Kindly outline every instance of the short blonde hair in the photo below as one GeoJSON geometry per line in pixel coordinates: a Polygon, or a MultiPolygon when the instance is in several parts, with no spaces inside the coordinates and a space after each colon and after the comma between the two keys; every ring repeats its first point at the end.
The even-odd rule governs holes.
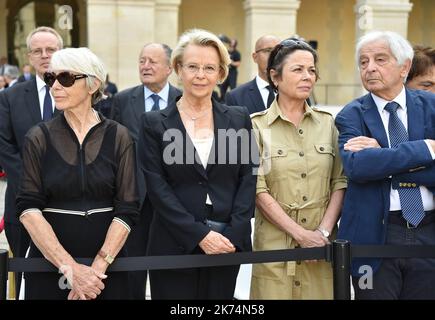
{"type": "Polygon", "coordinates": [[[92,76],[87,78],[86,79],[88,89],[94,87],[95,83],[95,78],[99,80],[100,84],[98,90],[92,95],[92,105],[105,98],[104,92],[105,82],[107,76],[107,72],[103,63],[91,50],[85,47],[80,48],[69,48],[56,51],[51,58],[50,67],[51,70],[62,70],[75,72],[92,76]]]}
{"type": "Polygon", "coordinates": [[[173,52],[172,67],[178,75],[178,66],[181,65],[183,56],[185,50],[188,45],[208,46],[213,47],[217,50],[219,56],[220,62],[219,66],[221,71],[222,78],[219,80],[223,81],[228,75],[229,70],[229,66],[231,62],[226,46],[222,42],[217,36],[210,32],[202,29],[192,29],[185,32],[181,35],[177,45],[173,52]]]}

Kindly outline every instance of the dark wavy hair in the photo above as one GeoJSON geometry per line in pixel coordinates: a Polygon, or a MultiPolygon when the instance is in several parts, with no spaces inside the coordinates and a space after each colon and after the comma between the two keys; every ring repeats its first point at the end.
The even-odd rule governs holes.
{"type": "Polygon", "coordinates": [[[315,72],[316,76],[316,80],[319,79],[319,75],[317,65],[318,59],[317,52],[306,42],[302,40],[298,40],[290,38],[289,39],[283,40],[280,44],[276,45],[270,54],[268,61],[267,72],[268,80],[269,84],[274,91],[277,91],[277,88],[271,79],[270,72],[272,69],[276,71],[277,77],[281,77],[283,69],[285,59],[295,51],[298,50],[302,50],[310,52],[313,56],[316,70],[315,72]]]}

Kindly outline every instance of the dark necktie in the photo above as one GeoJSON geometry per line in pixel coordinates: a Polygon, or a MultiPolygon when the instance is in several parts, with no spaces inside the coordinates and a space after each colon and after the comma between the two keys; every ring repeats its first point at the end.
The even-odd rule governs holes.
{"type": "Polygon", "coordinates": [[[270,85],[266,86],[267,90],[268,88],[269,93],[267,101],[267,105],[266,108],[269,108],[270,106],[273,102],[275,98],[275,95],[273,90],[270,85]]]}
{"type": "MultiPolygon", "coordinates": [[[[417,226],[421,222],[425,215],[421,193],[419,187],[415,188],[399,188],[398,191],[403,217],[414,226],[417,226]]],[[[390,114],[388,127],[388,131],[390,139],[391,148],[396,148],[401,143],[409,140],[407,131],[401,120],[399,118],[397,114],[397,109],[399,108],[399,104],[395,102],[390,102],[384,107],[390,114]]]]}
{"type": "Polygon", "coordinates": [[[52,103],[51,97],[49,91],[50,87],[46,86],[45,85],[46,91],[43,104],[43,121],[47,121],[52,119],[53,112],[52,103]]]}
{"type": "Polygon", "coordinates": [[[151,111],[155,111],[160,110],[159,105],[160,96],[156,94],[152,94],[150,97],[153,99],[154,103],[152,107],[151,111]]]}

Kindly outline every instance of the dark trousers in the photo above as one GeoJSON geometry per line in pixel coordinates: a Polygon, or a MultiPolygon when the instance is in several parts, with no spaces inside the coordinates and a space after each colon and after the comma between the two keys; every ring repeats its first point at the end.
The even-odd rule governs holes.
{"type": "MultiPolygon", "coordinates": [[[[5,222],[5,232],[8,243],[11,250],[15,258],[16,257],[25,257],[26,252],[30,244],[30,236],[21,223],[20,224],[5,222]]],[[[16,293],[16,299],[18,299],[20,291],[21,279],[22,273],[17,272],[15,273],[16,293]]]]}
{"type": "MultiPolygon", "coordinates": [[[[150,225],[152,218],[152,208],[148,200],[142,208],[140,221],[132,229],[126,242],[125,247],[128,257],[142,256],[146,256],[146,252],[150,225]]],[[[128,272],[129,292],[129,299],[134,300],[144,300],[146,293],[147,270],[143,271],[136,271],[128,272]]]]}
{"type": "MultiPolygon", "coordinates": [[[[355,291],[355,298],[359,300],[376,300],[389,299],[387,300],[435,299],[435,259],[413,259],[398,258],[394,259],[383,259],[379,269],[373,274],[373,289],[368,289],[362,290],[359,286],[359,278],[353,277],[352,281],[355,291]]],[[[404,225],[389,223],[387,227],[387,235],[386,244],[393,245],[435,245],[435,223],[431,223],[414,229],[409,229],[404,225]]]]}
{"type": "Polygon", "coordinates": [[[178,299],[199,300],[197,299],[229,300],[233,299],[237,276],[239,270],[239,266],[223,266],[221,267],[213,267],[189,269],[167,270],[160,270],[150,271],[151,293],[151,298],[154,300],[165,299],[163,300],[172,299],[170,300],[178,299]]]}

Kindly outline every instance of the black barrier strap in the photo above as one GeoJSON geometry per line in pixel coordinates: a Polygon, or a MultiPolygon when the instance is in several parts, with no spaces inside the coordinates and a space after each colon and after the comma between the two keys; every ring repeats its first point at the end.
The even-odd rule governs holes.
{"type": "MultiPolygon", "coordinates": [[[[324,247],[278,250],[251,252],[245,252],[229,254],[211,255],[182,255],[117,258],[114,263],[110,266],[108,272],[151,270],[176,269],[201,267],[220,266],[259,263],[306,260],[324,260],[331,257],[331,244],[324,247]]],[[[57,272],[57,269],[49,262],[42,258],[13,258],[9,260],[9,271],[18,272],[57,272]]],[[[90,265],[94,259],[78,258],[76,261],[83,264],[90,265]]]]}
{"type": "Polygon", "coordinates": [[[435,246],[423,245],[416,245],[412,246],[402,245],[382,245],[384,246],[376,245],[351,245],[351,254],[352,258],[435,258],[435,246]]]}

